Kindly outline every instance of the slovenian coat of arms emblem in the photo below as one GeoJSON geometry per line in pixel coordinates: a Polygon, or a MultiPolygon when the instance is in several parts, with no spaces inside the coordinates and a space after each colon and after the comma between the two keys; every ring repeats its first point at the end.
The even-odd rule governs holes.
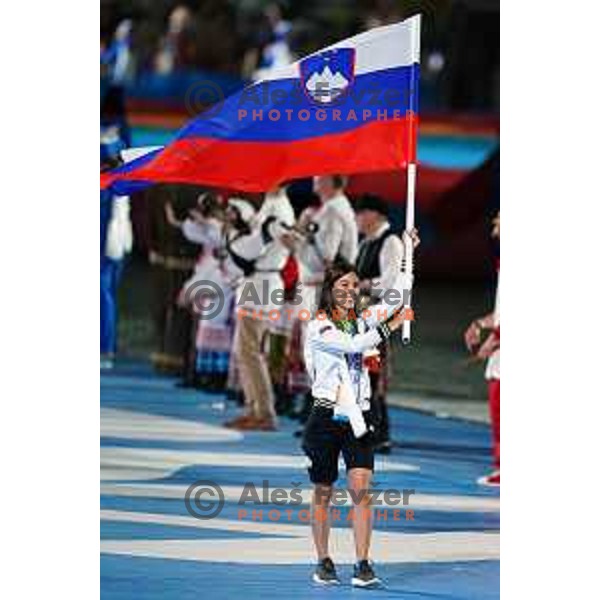
{"type": "Polygon", "coordinates": [[[300,73],[301,83],[305,92],[312,101],[320,105],[329,105],[341,99],[350,88],[354,80],[355,52],[354,48],[338,48],[310,56],[300,62],[300,73]]]}

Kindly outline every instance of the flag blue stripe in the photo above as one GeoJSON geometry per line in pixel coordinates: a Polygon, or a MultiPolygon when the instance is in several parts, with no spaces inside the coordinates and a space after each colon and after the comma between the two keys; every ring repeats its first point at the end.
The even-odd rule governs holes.
{"type": "Polygon", "coordinates": [[[411,86],[411,82],[418,81],[418,64],[362,74],[356,77],[344,97],[330,105],[319,105],[308,97],[299,78],[261,82],[249,87],[207,110],[184,127],[178,135],[179,139],[198,137],[237,141],[257,141],[286,142],[345,132],[373,121],[404,117],[408,110],[415,110],[418,105],[418,86],[411,86]]]}

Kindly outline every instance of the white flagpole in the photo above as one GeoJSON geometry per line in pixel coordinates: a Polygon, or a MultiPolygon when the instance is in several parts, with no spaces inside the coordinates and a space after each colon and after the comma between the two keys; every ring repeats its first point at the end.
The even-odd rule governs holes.
{"type": "MultiPolygon", "coordinates": [[[[406,210],[405,231],[410,232],[414,227],[414,207],[416,176],[416,164],[412,163],[408,165],[407,174],[407,191],[406,210]]],[[[409,276],[413,274],[413,253],[414,251],[412,238],[406,234],[403,238],[405,249],[404,271],[409,276]]],[[[402,325],[402,341],[405,345],[410,343],[411,337],[411,321],[404,321],[402,325]]],[[[403,300],[403,306],[407,309],[411,309],[411,305],[412,285],[410,289],[401,291],[404,295],[403,300]]]]}
{"type": "MultiPolygon", "coordinates": [[[[407,167],[407,189],[406,206],[405,233],[409,234],[415,227],[415,196],[417,167],[416,160],[416,153],[417,135],[415,118],[417,105],[418,81],[417,70],[413,67],[411,78],[410,93],[407,119],[409,128],[408,141],[409,163],[407,167]]],[[[413,243],[410,235],[404,235],[403,239],[405,247],[405,260],[404,271],[408,276],[413,276],[413,243]]],[[[412,54],[415,62],[420,63],[420,32],[421,16],[419,15],[416,20],[415,30],[412,36],[412,54]]],[[[411,321],[404,321],[402,328],[402,341],[405,345],[411,342],[411,321]]],[[[402,291],[403,295],[403,306],[406,310],[411,308],[412,284],[411,289],[402,291]]]]}

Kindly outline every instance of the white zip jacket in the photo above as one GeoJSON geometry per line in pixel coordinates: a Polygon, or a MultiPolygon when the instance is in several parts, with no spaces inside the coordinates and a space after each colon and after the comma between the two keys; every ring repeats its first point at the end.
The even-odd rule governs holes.
{"type": "Polygon", "coordinates": [[[334,322],[329,319],[316,317],[308,324],[304,348],[305,365],[312,382],[312,394],[314,398],[322,398],[335,403],[338,396],[338,390],[341,384],[349,384],[358,403],[364,412],[370,408],[371,387],[367,369],[363,363],[363,354],[368,350],[374,349],[392,333],[386,322],[402,304],[403,290],[411,290],[413,276],[400,272],[393,288],[397,293],[391,297],[384,296],[384,301],[377,305],[372,306],[357,317],[358,334],[354,335],[347,334],[337,328],[334,322]]]}

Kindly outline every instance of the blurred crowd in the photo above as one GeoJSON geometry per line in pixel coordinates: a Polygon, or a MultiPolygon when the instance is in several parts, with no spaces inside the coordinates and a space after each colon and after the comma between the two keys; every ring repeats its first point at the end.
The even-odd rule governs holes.
{"type": "Polygon", "coordinates": [[[401,20],[407,12],[396,2],[367,2],[349,3],[339,2],[329,7],[310,0],[303,2],[230,2],[219,0],[202,0],[195,2],[157,3],[133,2],[102,2],[101,54],[106,55],[122,35],[121,29],[126,23],[130,34],[128,42],[131,53],[131,69],[150,70],[160,74],[170,74],[177,70],[194,69],[210,70],[240,75],[250,80],[259,70],[291,62],[300,56],[365,29],[401,20]]]}
{"type": "Polygon", "coordinates": [[[147,73],[166,76],[176,73],[200,71],[227,74],[247,81],[261,77],[270,69],[284,65],[330,44],[368,29],[399,21],[418,12],[423,13],[421,79],[432,91],[424,97],[430,104],[459,109],[494,109],[498,107],[499,55],[498,1],[476,2],[472,0],[443,0],[427,3],[387,0],[341,0],[325,3],[314,0],[273,2],[261,0],[204,0],[172,2],[141,0],[103,0],[101,16],[101,64],[104,80],[117,80],[122,84],[135,81],[136,74],[147,73]],[[427,98],[429,94],[440,98],[427,98]]]}

